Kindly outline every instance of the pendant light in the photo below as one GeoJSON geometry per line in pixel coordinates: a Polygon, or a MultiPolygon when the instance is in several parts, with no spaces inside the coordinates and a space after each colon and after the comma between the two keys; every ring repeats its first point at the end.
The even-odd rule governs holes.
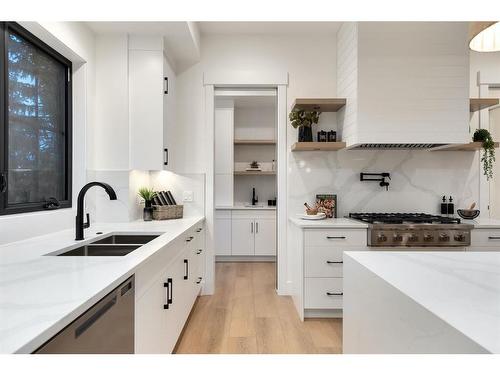
{"type": "Polygon", "coordinates": [[[470,49],[477,52],[495,52],[500,51],[500,22],[476,22],[471,25],[471,34],[472,38],[469,44],[470,49]]]}

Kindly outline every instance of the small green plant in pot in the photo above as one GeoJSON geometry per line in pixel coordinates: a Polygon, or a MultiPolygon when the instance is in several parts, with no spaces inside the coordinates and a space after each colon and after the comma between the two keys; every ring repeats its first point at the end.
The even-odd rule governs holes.
{"type": "Polygon", "coordinates": [[[473,136],[473,142],[482,142],[483,154],[481,158],[481,162],[483,163],[483,168],[484,174],[489,181],[493,176],[493,164],[495,161],[495,144],[489,131],[485,129],[477,129],[473,136]]]}
{"type": "Polygon", "coordinates": [[[143,200],[144,198],[145,206],[143,213],[143,217],[144,221],[151,221],[152,219],[153,213],[152,202],[157,193],[153,191],[154,190],[144,187],[140,188],[138,194],[143,200]]]}
{"type": "Polygon", "coordinates": [[[291,120],[291,125],[299,130],[298,137],[299,142],[313,142],[312,129],[312,125],[318,123],[321,112],[299,110],[290,112],[289,117],[290,122],[291,120]]]}

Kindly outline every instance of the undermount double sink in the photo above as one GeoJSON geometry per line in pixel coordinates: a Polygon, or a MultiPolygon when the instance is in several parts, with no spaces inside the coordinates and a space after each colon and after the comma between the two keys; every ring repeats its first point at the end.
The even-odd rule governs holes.
{"type": "Polygon", "coordinates": [[[158,237],[160,235],[111,235],[85,245],[60,253],[52,253],[46,255],[65,256],[124,256],[144,245],[158,237]]]}

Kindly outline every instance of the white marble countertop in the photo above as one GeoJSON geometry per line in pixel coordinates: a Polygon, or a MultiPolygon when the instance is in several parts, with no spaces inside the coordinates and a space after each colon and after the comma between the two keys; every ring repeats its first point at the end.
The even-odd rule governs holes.
{"type": "Polygon", "coordinates": [[[462,219],[462,223],[475,225],[474,226],[475,229],[500,229],[500,220],[498,219],[492,219],[486,218],[482,219],[478,218],[479,219],[469,220],[462,219]]]}
{"type": "Polygon", "coordinates": [[[500,253],[494,252],[345,252],[344,256],[350,257],[408,296],[416,302],[490,352],[495,353],[500,353],[500,253]]]}
{"type": "Polygon", "coordinates": [[[204,218],[200,216],[196,217],[163,221],[96,224],[85,230],[85,241],[74,241],[74,229],[33,238],[0,246],[0,353],[30,353],[71,322],[135,272],[136,268],[157,251],[204,218]],[[124,257],[60,257],[43,255],[77,244],[82,245],[91,241],[115,233],[161,234],[161,236],[124,257]],[[95,234],[103,231],[102,235],[95,234]]]}
{"type": "Polygon", "coordinates": [[[297,216],[288,218],[290,221],[299,227],[304,228],[359,228],[363,229],[368,227],[368,225],[359,221],[346,218],[338,218],[318,220],[308,220],[302,219],[297,216]]]}
{"type": "Polygon", "coordinates": [[[276,210],[276,206],[266,206],[268,205],[260,206],[250,206],[240,205],[236,205],[234,206],[218,206],[214,209],[219,210],[276,210]]]}

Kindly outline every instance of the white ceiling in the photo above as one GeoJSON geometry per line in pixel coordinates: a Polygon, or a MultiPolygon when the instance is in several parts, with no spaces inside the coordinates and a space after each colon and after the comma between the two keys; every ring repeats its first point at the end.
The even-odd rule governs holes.
{"type": "Polygon", "coordinates": [[[273,35],[322,34],[336,34],[342,23],[343,22],[197,22],[201,34],[268,34],[273,35]]]}

